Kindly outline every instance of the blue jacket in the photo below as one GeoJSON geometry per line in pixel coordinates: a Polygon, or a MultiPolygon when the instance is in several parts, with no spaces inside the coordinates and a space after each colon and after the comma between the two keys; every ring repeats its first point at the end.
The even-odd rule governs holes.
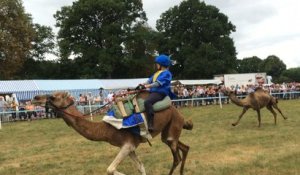
{"type": "MultiPolygon", "coordinates": [[[[170,71],[169,70],[165,70],[159,74],[156,80],[160,85],[161,86],[155,87],[150,88],[150,92],[156,92],[167,95],[171,97],[173,97],[174,94],[171,91],[171,85],[172,75],[170,71]]],[[[155,74],[153,74],[148,80],[149,83],[154,83],[153,80],[155,74]]]]}

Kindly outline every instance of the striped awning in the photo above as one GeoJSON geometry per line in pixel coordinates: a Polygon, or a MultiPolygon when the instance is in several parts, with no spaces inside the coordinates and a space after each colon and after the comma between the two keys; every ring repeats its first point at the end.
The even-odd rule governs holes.
{"type": "Polygon", "coordinates": [[[93,79],[61,80],[22,80],[4,81],[0,81],[0,93],[15,93],[18,100],[29,100],[33,98],[36,94],[42,94],[51,93],[55,91],[67,91],[71,93],[75,98],[79,97],[79,94],[85,94],[90,93],[94,96],[99,95],[99,89],[103,87],[103,93],[106,94],[108,90],[112,90],[132,88],[137,86],[138,84],[143,83],[148,79],[146,78],[140,78],[136,79],[93,79]]]}
{"type": "Polygon", "coordinates": [[[10,92],[27,91],[38,91],[39,89],[35,82],[35,80],[15,80],[13,81],[0,81],[0,92],[10,92]]]}
{"type": "Polygon", "coordinates": [[[30,99],[34,96],[40,93],[40,91],[36,84],[34,80],[15,80],[13,81],[0,81],[0,92],[3,93],[11,93],[16,94],[16,98],[19,100],[26,100],[30,99]]]}

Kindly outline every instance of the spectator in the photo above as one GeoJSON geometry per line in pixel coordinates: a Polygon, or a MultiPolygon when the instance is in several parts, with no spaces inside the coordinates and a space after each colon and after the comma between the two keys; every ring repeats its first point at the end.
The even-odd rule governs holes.
{"type": "Polygon", "coordinates": [[[13,99],[10,95],[6,95],[5,97],[5,101],[9,104],[11,104],[13,100],[13,99]]]}
{"type": "Polygon", "coordinates": [[[45,117],[48,118],[53,118],[54,114],[52,110],[49,106],[47,102],[45,105],[45,117]]]}
{"type": "Polygon", "coordinates": [[[79,97],[79,105],[86,105],[86,99],[83,94],[80,94],[79,97]]]}
{"type": "Polygon", "coordinates": [[[95,97],[94,96],[93,102],[94,100],[94,103],[98,105],[102,105],[103,103],[102,104],[102,99],[100,95],[99,95],[95,97]]]}
{"type": "MultiPolygon", "coordinates": [[[[188,99],[190,94],[189,93],[188,89],[185,87],[183,87],[183,92],[182,90],[183,95],[183,99],[188,99]]],[[[185,107],[186,106],[188,105],[188,102],[186,101],[183,102],[185,107]]]]}
{"type": "Polygon", "coordinates": [[[12,116],[12,120],[15,121],[16,121],[16,116],[17,118],[16,111],[18,110],[18,106],[19,106],[14,97],[13,99],[10,106],[11,106],[12,116]]]}
{"type": "Polygon", "coordinates": [[[0,96],[0,114],[1,120],[2,122],[2,117],[6,116],[5,115],[4,112],[6,112],[6,110],[8,107],[8,103],[5,101],[3,96],[0,96]]]}
{"type": "Polygon", "coordinates": [[[111,90],[107,96],[107,98],[108,102],[112,102],[114,97],[114,94],[111,90]]]}
{"type": "Polygon", "coordinates": [[[33,114],[35,118],[36,116],[37,118],[37,115],[35,111],[35,106],[33,104],[32,105],[30,101],[27,101],[26,104],[25,108],[27,112],[27,117],[28,121],[30,121],[32,116],[33,114]]]}
{"type": "Polygon", "coordinates": [[[89,105],[94,104],[94,97],[93,97],[91,92],[88,92],[88,94],[86,98],[87,100],[87,104],[89,105]]]}
{"type": "Polygon", "coordinates": [[[23,119],[25,120],[27,117],[25,106],[23,103],[20,103],[19,108],[19,114],[18,112],[20,120],[24,120],[23,119]]]}

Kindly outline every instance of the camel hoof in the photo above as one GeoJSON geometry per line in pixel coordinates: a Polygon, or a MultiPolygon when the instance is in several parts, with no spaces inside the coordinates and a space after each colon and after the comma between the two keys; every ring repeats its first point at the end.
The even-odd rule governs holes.
{"type": "Polygon", "coordinates": [[[234,123],[232,123],[232,126],[236,126],[236,124],[234,123]]]}
{"type": "Polygon", "coordinates": [[[287,118],[287,117],[283,119],[285,120],[289,119],[287,118]]]}

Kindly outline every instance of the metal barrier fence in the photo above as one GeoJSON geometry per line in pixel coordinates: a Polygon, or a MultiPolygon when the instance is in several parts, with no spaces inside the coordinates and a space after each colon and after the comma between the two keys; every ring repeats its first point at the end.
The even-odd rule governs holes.
{"type": "MultiPolygon", "coordinates": [[[[56,118],[56,114],[52,111],[45,111],[45,109],[33,110],[11,111],[2,111],[0,108],[0,130],[1,128],[1,122],[22,121],[20,120],[51,118],[56,118]]],[[[222,104],[228,104],[229,100],[228,96],[225,96],[221,94],[217,95],[219,96],[210,97],[190,98],[183,98],[172,100],[173,104],[174,105],[178,107],[195,106],[193,107],[209,105],[213,104],[222,106],[222,104]]],[[[300,99],[300,91],[295,91],[297,92],[274,93],[272,93],[273,96],[283,100],[298,99],[300,99]]],[[[104,105],[97,104],[99,105],[77,105],[77,109],[84,114],[88,114],[92,117],[94,114],[90,112],[97,110],[104,105]]],[[[238,95],[237,97],[242,99],[247,95],[238,95]]]]}

